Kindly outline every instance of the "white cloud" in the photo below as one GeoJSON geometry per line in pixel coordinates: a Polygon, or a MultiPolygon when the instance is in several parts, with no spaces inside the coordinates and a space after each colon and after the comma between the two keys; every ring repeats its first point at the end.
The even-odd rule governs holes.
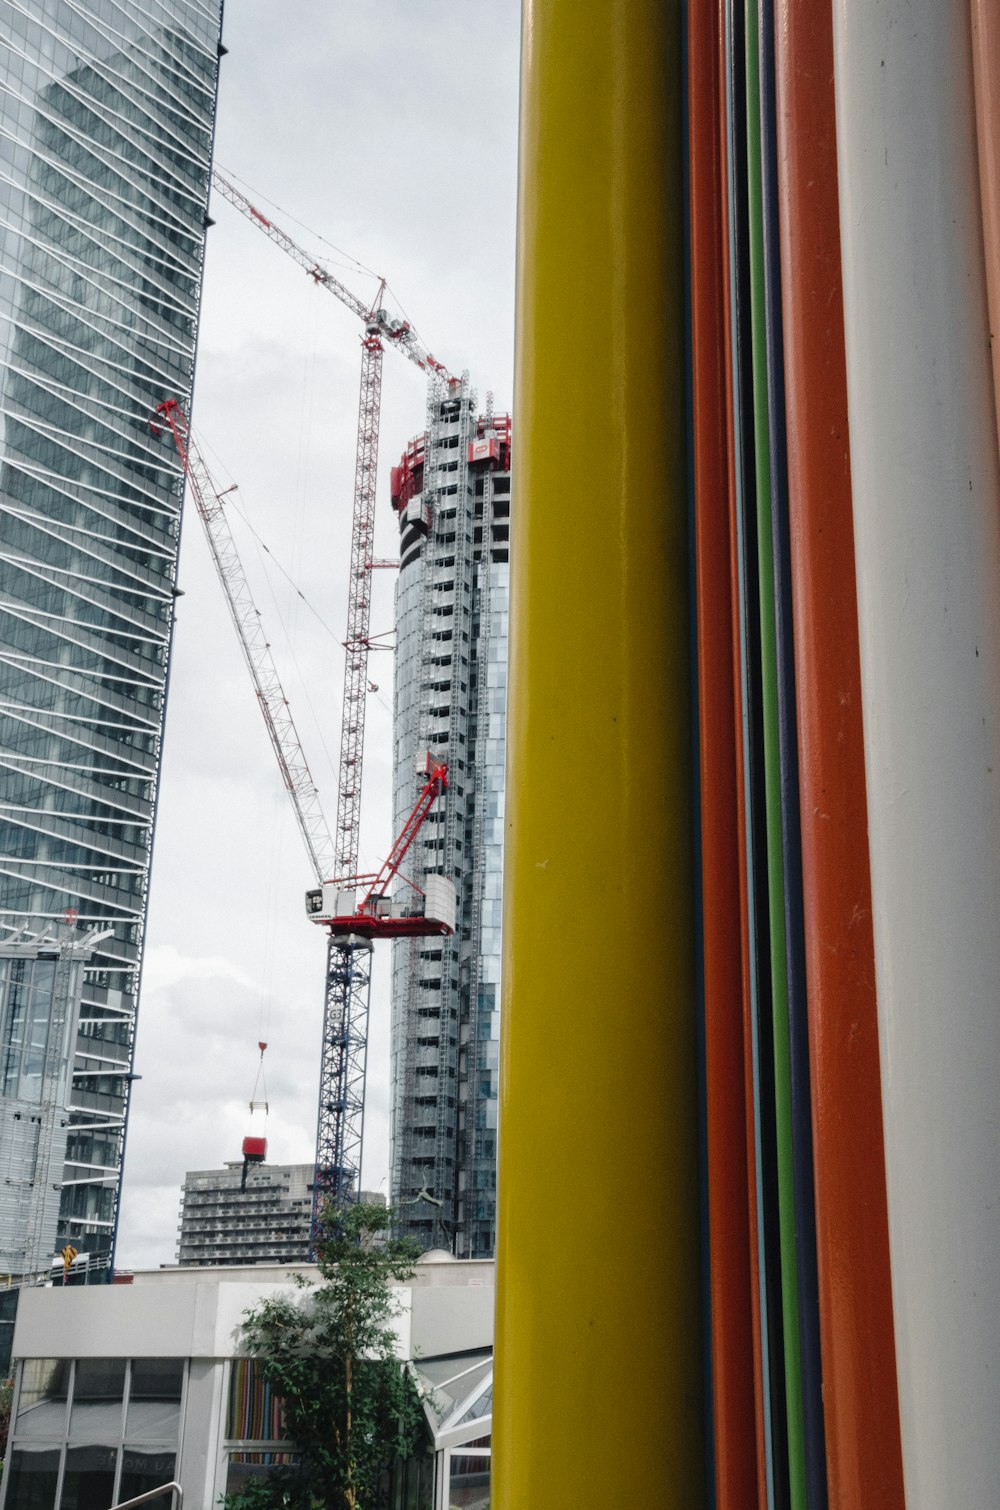
{"type": "Polygon", "coordinates": [[[234,980],[245,986],[252,986],[253,982],[236,968],[231,960],[221,955],[204,958],[185,957],[173,943],[154,946],[147,950],[144,963],[143,984],[145,993],[167,990],[183,980],[202,980],[221,977],[234,980]]]}

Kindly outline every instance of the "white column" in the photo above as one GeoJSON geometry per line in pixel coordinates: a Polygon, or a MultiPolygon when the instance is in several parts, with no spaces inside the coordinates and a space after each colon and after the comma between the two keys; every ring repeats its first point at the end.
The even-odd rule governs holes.
{"type": "Polygon", "coordinates": [[[907,1510],[976,1510],[996,1503],[1000,1479],[1000,974],[1000,501],[979,199],[968,6],[933,0],[836,0],[834,8],[844,301],[889,1222],[907,1510]]]}

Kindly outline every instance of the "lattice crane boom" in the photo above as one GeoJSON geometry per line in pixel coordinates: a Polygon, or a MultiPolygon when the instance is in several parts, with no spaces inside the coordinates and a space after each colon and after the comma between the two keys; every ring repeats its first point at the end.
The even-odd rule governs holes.
{"type": "Polygon", "coordinates": [[[396,877],[406,855],[436,800],[448,788],[447,765],[444,761],[435,761],[429,755],[425,783],[400,833],[396,838],[389,854],[378,872],[371,881],[358,910],[364,912],[370,910],[375,899],[382,896],[396,877]]]}
{"type": "Polygon", "coordinates": [[[349,577],[345,664],[335,833],[336,843],[335,872],[339,875],[352,874],[358,869],[363,762],[370,641],[370,618],[376,500],[376,488],[383,350],[379,337],[367,333],[362,339],[362,349],[349,577]]]}
{"type": "Polygon", "coordinates": [[[431,355],[422,344],[408,321],[394,317],[380,306],[386,284],[382,278],[375,300],[369,304],[352,291],[253,204],[250,199],[217,168],[212,169],[212,183],[221,194],[283,250],[320,286],[327,289],[368,326],[376,327],[372,333],[383,337],[389,346],[399,350],[427,374],[448,383],[457,381],[444,365],[431,355]]]}
{"type": "Polygon", "coordinates": [[[186,417],[177,401],[171,398],[157,406],[154,433],[169,429],[183,466],[189,488],[205,530],[212,558],[256,693],[257,699],[312,867],[320,884],[332,873],[334,846],[306,757],[262,625],[227,518],[220,494],[192,437],[186,417]]]}

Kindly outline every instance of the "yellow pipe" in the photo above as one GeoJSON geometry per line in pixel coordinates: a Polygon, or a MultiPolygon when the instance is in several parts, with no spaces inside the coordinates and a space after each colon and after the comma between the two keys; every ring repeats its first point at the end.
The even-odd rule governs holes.
{"type": "Polygon", "coordinates": [[[492,1504],[500,1510],[695,1509],[703,1503],[688,670],[687,559],[684,446],[679,2],[662,0],[527,0],[524,6],[518,248],[517,361],[505,892],[496,1376],[492,1504]]]}

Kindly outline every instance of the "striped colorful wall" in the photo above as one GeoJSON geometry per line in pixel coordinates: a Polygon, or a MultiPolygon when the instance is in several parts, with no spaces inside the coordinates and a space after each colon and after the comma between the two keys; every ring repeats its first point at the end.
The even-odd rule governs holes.
{"type": "Polygon", "coordinates": [[[525,0],[518,258],[516,532],[512,584],[493,1504],[505,1510],[646,1506],[675,1510],[976,1510],[1000,1502],[1000,177],[1000,9],[990,0],[688,0],[525,0]]]}

